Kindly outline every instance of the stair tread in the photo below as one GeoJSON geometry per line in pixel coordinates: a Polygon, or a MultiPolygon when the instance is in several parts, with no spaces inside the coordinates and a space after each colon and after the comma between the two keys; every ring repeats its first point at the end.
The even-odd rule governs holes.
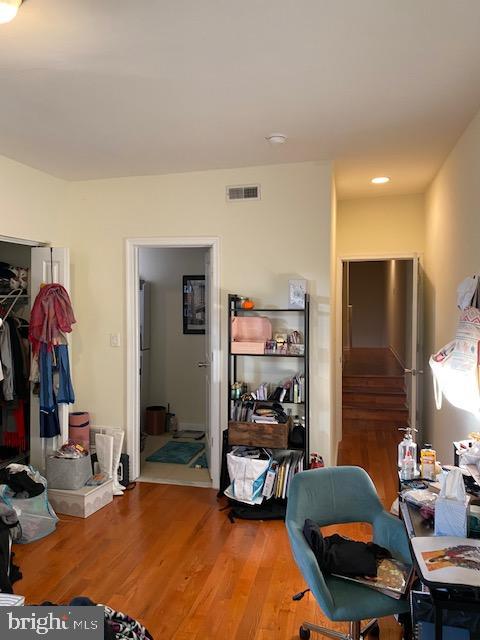
{"type": "Polygon", "coordinates": [[[405,405],[401,406],[397,406],[377,404],[368,406],[364,405],[353,404],[343,403],[343,409],[352,409],[364,411],[378,412],[379,411],[402,412],[408,412],[408,407],[405,405]]]}
{"type": "Polygon", "coordinates": [[[372,395],[372,396],[379,395],[396,395],[400,396],[406,394],[405,390],[395,387],[390,388],[388,387],[355,387],[346,385],[348,386],[343,386],[343,393],[353,394],[372,395]]]}

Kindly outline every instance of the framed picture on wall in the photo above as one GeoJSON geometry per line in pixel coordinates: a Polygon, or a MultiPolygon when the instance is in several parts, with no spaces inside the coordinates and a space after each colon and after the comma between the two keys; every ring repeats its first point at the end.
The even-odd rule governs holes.
{"type": "Polygon", "coordinates": [[[205,334],[206,307],[205,288],[205,275],[185,275],[183,278],[183,334],[205,334]]]}

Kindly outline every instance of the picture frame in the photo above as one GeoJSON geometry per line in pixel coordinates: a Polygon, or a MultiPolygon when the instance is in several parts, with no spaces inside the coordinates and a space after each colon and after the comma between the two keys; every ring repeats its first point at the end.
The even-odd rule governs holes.
{"type": "Polygon", "coordinates": [[[289,290],[288,309],[305,309],[305,295],[307,291],[307,283],[306,279],[289,279],[289,290]]]}
{"type": "Polygon", "coordinates": [[[206,306],[205,275],[184,275],[182,284],[183,296],[183,334],[205,334],[206,324],[206,306]]]}

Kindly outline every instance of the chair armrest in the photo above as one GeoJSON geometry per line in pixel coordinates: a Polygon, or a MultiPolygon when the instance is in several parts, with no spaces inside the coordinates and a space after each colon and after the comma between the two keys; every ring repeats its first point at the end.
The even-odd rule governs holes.
{"type": "Polygon", "coordinates": [[[375,543],[389,550],[394,558],[399,560],[409,565],[413,563],[407,534],[404,523],[398,518],[382,510],[374,519],[373,524],[374,535],[373,539],[375,543]]]}
{"type": "Polygon", "coordinates": [[[288,532],[291,548],[297,564],[308,586],[322,609],[327,615],[334,610],[335,606],[329,590],[314,554],[307,542],[303,534],[303,530],[292,521],[287,521],[286,525],[288,532]]]}

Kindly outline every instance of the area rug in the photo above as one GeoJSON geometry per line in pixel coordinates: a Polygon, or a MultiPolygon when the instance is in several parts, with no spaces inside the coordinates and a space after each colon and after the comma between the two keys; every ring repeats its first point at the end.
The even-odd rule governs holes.
{"type": "Polygon", "coordinates": [[[193,461],[190,465],[191,468],[200,468],[204,469],[208,468],[208,464],[207,460],[206,455],[205,453],[202,453],[198,458],[193,461]]]}
{"type": "Polygon", "coordinates": [[[204,444],[192,442],[176,442],[170,441],[145,459],[148,462],[156,462],[180,464],[187,464],[199,453],[204,449],[204,444]]]}

